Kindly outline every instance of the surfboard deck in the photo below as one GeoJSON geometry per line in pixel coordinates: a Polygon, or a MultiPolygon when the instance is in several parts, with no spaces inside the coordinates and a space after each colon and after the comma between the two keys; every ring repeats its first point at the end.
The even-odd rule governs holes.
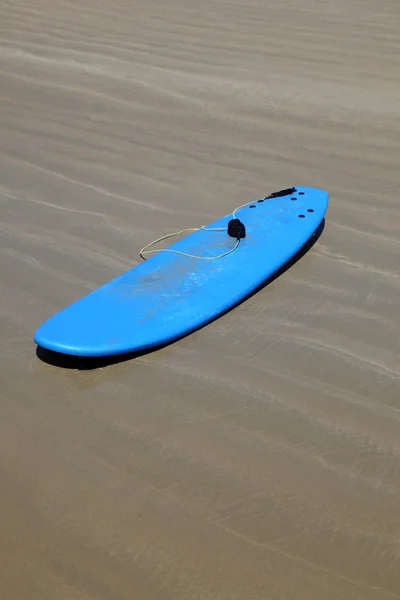
{"type": "MultiPolygon", "coordinates": [[[[168,252],[159,252],[102,286],[84,296],[51,317],[35,331],[34,340],[40,347],[60,353],[84,357],[101,357],[147,350],[173,341],[202,327],[240,302],[255,290],[298,253],[322,223],[328,207],[329,195],[325,190],[303,186],[281,191],[255,201],[236,211],[236,216],[245,225],[246,233],[234,251],[221,258],[205,260],[168,252]]],[[[237,244],[237,240],[227,234],[228,223],[233,218],[231,213],[206,226],[208,228],[224,228],[224,231],[208,231],[200,229],[171,244],[168,248],[195,255],[214,257],[230,250],[237,244]]]]}

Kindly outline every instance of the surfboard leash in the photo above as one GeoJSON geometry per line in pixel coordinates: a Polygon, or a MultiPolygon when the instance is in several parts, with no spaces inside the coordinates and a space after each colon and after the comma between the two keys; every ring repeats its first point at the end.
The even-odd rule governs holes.
{"type": "Polygon", "coordinates": [[[180,231],[168,234],[160,237],[147,245],[141,249],[139,253],[142,259],[146,260],[143,255],[146,253],[171,252],[191,258],[207,260],[215,260],[226,256],[234,251],[238,248],[241,238],[237,237],[235,246],[223,253],[215,256],[201,256],[192,254],[169,248],[163,248],[156,250],[147,250],[152,246],[164,240],[190,231],[191,232],[202,230],[209,231],[226,231],[226,229],[220,228],[208,229],[204,227],[198,228],[192,228],[184,229],[180,231]]]}
{"type": "MultiPolygon", "coordinates": [[[[171,252],[192,258],[206,260],[215,260],[226,256],[233,252],[239,247],[240,241],[242,238],[246,237],[246,228],[242,221],[236,217],[236,213],[241,209],[256,201],[252,200],[234,209],[232,213],[232,218],[228,223],[227,228],[207,228],[205,225],[198,228],[188,228],[162,236],[153,241],[142,248],[139,253],[142,259],[146,260],[144,254],[150,253],[167,252],[171,252]],[[214,256],[201,256],[188,253],[169,248],[164,248],[152,250],[149,250],[150,247],[162,241],[187,232],[200,231],[198,230],[227,232],[230,237],[236,238],[236,243],[231,249],[221,254],[214,256]]],[[[263,201],[266,197],[262,199],[263,201]]]]}
{"type": "Polygon", "coordinates": [[[269,196],[247,202],[234,209],[232,213],[232,217],[228,224],[227,228],[207,228],[205,225],[198,228],[189,228],[162,236],[143,247],[139,253],[142,259],[146,260],[143,255],[146,253],[171,252],[191,258],[206,260],[215,260],[226,256],[235,251],[239,246],[240,240],[246,237],[246,229],[244,223],[235,215],[239,210],[255,202],[262,202],[269,199],[283,196],[296,192],[295,187],[271,193],[269,196]],[[200,231],[198,230],[211,231],[216,231],[227,232],[230,237],[236,238],[236,244],[229,250],[216,256],[199,256],[169,248],[164,248],[156,250],[149,250],[150,247],[162,241],[187,232],[200,231]]]}

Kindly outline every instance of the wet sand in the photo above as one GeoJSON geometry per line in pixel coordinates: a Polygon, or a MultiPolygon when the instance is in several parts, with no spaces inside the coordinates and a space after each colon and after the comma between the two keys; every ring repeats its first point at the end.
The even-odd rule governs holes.
{"type": "Polygon", "coordinates": [[[284,600],[383,600],[400,597],[400,407],[399,322],[400,6],[397,0],[316,2],[242,0],[198,2],[26,0],[0,3],[0,392],[0,597],[6,600],[284,600]],[[215,323],[165,349],[92,371],[53,365],[38,359],[32,337],[39,324],[68,303],[139,262],[139,248],[162,234],[207,223],[246,201],[297,183],[328,189],[330,205],[323,235],[305,256],[260,293],[215,323]]]}

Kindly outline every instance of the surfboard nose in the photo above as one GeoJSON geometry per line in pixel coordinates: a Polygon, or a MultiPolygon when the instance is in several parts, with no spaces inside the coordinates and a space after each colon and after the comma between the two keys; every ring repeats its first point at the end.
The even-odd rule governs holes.
{"type": "Polygon", "coordinates": [[[47,350],[74,355],[81,355],[81,349],[77,343],[78,339],[74,341],[67,328],[63,327],[62,319],[56,319],[57,315],[49,319],[39,326],[34,335],[33,340],[38,346],[47,350]]]}

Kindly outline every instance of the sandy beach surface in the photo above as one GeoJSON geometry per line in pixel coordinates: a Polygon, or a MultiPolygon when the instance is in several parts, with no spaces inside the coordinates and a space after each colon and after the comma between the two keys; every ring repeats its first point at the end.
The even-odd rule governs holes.
{"type": "Polygon", "coordinates": [[[400,197],[400,5],[398,0],[301,0],[169,0],[83,0],[1,0],[0,13],[0,598],[6,600],[384,600],[400,598],[400,311],[399,303],[400,197]],[[139,262],[139,248],[163,234],[208,223],[242,203],[292,185],[310,185],[329,190],[330,202],[324,233],[306,255],[264,290],[213,324],[164,349],[130,360],[85,371],[39,360],[32,337],[36,328],[56,311],[139,262]]]}

